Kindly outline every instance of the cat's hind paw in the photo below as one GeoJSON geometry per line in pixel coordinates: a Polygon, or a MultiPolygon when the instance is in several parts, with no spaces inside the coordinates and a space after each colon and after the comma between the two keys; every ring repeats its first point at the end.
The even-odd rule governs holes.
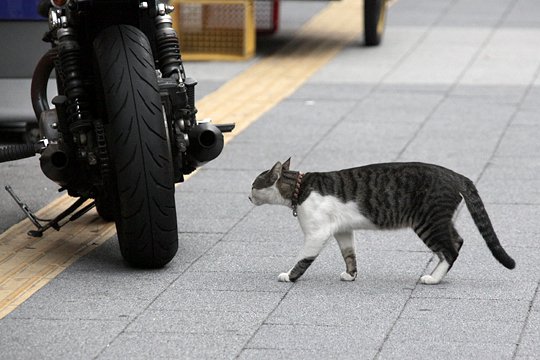
{"type": "Polygon", "coordinates": [[[429,275],[423,275],[420,279],[420,283],[428,285],[435,285],[439,283],[441,281],[436,279],[433,276],[429,275]]]}
{"type": "Polygon", "coordinates": [[[350,274],[345,271],[346,272],[342,272],[340,276],[340,280],[345,281],[354,281],[356,279],[356,275],[354,275],[354,276],[350,274]]]}
{"type": "Polygon", "coordinates": [[[290,282],[289,275],[288,273],[282,273],[278,275],[278,281],[281,282],[290,282]]]}

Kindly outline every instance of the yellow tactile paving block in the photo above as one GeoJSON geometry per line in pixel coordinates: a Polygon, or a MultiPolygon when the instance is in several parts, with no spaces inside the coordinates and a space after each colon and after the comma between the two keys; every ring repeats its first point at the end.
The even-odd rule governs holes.
{"type": "Polygon", "coordinates": [[[200,101],[197,105],[200,117],[236,122],[235,134],[241,133],[249,124],[297,89],[316,71],[336,55],[342,48],[356,39],[359,41],[363,15],[362,0],[344,0],[339,2],[332,3],[323,11],[310,20],[298,33],[299,34],[279,51],[255,64],[237,77],[200,101]]]}
{"type": "MultiPolygon", "coordinates": [[[[362,0],[344,0],[330,3],[327,7],[302,27],[291,41],[275,54],[261,60],[205,98],[198,102],[199,119],[210,118],[217,123],[235,121],[236,125],[235,132],[224,137],[227,143],[258,118],[296,90],[319,69],[330,60],[345,46],[355,40],[359,41],[362,24],[362,0]]],[[[19,223],[0,235],[0,319],[8,314],[80,257],[94,249],[115,234],[114,224],[102,222],[93,209],[75,222],[67,224],[60,232],[50,229],[40,238],[32,238],[25,233],[34,227],[27,219],[19,223]]],[[[63,195],[37,213],[40,218],[52,218],[72,203],[74,199],[63,195]]]]}
{"type": "MultiPolygon", "coordinates": [[[[103,222],[93,210],[73,223],[69,223],[59,232],[51,229],[40,238],[33,238],[25,234],[32,226],[29,221],[20,222],[26,226],[15,225],[0,236],[0,318],[6,315],[23,302],[36,291],[55,277],[78,258],[95,248],[115,234],[114,224],[103,222]]],[[[74,200],[68,197],[61,197],[46,208],[39,212],[40,216],[51,216],[70,204],[74,200]]]]}

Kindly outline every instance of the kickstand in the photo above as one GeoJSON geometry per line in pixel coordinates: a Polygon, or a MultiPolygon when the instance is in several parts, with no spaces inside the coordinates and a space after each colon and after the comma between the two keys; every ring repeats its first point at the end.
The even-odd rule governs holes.
{"type": "Polygon", "coordinates": [[[32,230],[28,231],[28,235],[34,237],[41,237],[47,229],[52,228],[58,231],[66,224],[77,219],[92,209],[95,205],[94,201],[77,211],[88,199],[87,197],[81,197],[78,199],[64,211],[51,220],[47,219],[40,219],[28,208],[27,204],[23,203],[14,192],[10,185],[4,187],[24,213],[29,220],[36,226],[37,230],[32,230]],[[74,213],[71,217],[62,223],[59,223],[72,213],[74,213]],[[46,224],[42,224],[43,221],[46,224]]]}

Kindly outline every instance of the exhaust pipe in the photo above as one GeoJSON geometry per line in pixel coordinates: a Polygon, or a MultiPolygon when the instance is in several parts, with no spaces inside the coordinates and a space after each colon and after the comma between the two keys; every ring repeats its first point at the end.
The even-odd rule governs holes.
{"type": "Polygon", "coordinates": [[[72,176],[72,169],[69,165],[70,161],[68,153],[63,150],[58,144],[50,144],[43,152],[40,158],[40,165],[43,172],[47,177],[61,186],[66,186],[72,176]]]}
{"type": "Polygon", "coordinates": [[[208,122],[203,122],[192,128],[188,135],[189,137],[189,146],[188,151],[190,162],[197,167],[203,165],[203,164],[216,158],[221,152],[224,146],[224,139],[222,133],[218,127],[208,122]]]}
{"type": "Polygon", "coordinates": [[[32,105],[37,119],[39,119],[42,112],[50,109],[47,97],[47,85],[54,66],[54,61],[57,56],[57,49],[51,49],[40,59],[33,73],[31,85],[31,95],[32,105]]]}

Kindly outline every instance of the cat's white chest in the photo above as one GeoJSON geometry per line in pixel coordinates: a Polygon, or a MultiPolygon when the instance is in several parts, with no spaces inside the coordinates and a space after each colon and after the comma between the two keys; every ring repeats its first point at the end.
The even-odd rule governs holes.
{"type": "Polygon", "coordinates": [[[322,196],[316,192],[312,192],[309,196],[297,209],[298,217],[301,226],[305,232],[323,227],[329,229],[333,234],[342,231],[348,231],[356,229],[373,229],[377,228],[372,222],[360,213],[356,203],[352,202],[344,203],[340,200],[332,196],[322,196]]]}

